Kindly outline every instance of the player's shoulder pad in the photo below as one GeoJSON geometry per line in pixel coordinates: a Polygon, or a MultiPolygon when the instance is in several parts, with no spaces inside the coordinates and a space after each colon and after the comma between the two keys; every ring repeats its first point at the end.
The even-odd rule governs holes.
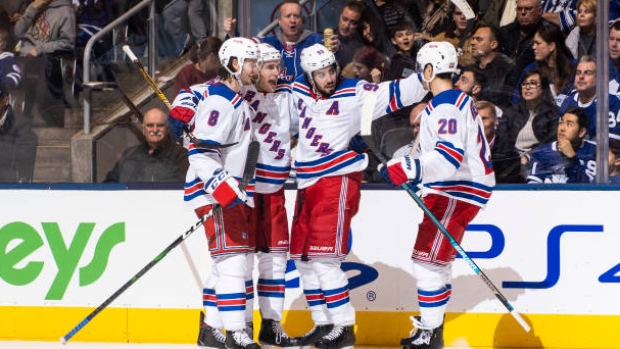
{"type": "Polygon", "coordinates": [[[213,96],[218,96],[230,102],[231,105],[235,108],[239,107],[242,104],[243,100],[242,96],[240,94],[233,91],[224,84],[222,83],[219,83],[209,86],[208,93],[213,96]]]}
{"type": "Polygon", "coordinates": [[[299,75],[294,81],[292,85],[292,88],[294,92],[304,94],[302,95],[310,96],[312,93],[312,89],[304,75],[299,75]]]}
{"type": "Polygon", "coordinates": [[[453,106],[461,110],[471,101],[471,97],[459,89],[451,89],[442,92],[436,96],[432,98],[431,103],[433,110],[441,105],[446,105],[453,106]]]}

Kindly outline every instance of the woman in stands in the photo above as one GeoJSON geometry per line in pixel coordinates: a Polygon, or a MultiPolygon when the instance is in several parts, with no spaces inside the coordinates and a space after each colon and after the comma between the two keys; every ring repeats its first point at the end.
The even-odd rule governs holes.
{"type": "MultiPolygon", "coordinates": [[[[575,73],[576,63],[570,51],[566,46],[564,37],[559,27],[553,24],[547,24],[540,27],[537,31],[534,37],[533,48],[536,60],[525,68],[525,72],[536,68],[549,77],[550,87],[557,106],[560,106],[562,102],[571,91],[575,73]]],[[[513,102],[517,102],[520,98],[520,93],[513,98],[513,102]]],[[[518,90],[520,85],[516,85],[518,90]]]]}
{"type": "Polygon", "coordinates": [[[493,148],[494,164],[498,160],[497,167],[502,169],[496,174],[498,182],[523,182],[529,167],[529,156],[531,152],[537,145],[555,140],[559,119],[559,111],[552,94],[550,81],[542,70],[534,69],[525,72],[521,82],[518,87],[521,98],[518,102],[504,111],[497,128],[498,144],[493,148]]]}

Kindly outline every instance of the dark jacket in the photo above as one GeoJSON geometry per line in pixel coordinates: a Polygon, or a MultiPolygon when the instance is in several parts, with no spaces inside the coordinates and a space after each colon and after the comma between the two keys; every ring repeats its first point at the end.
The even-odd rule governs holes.
{"type": "Polygon", "coordinates": [[[187,170],[189,166],[188,153],[186,149],[168,137],[167,141],[161,147],[157,149],[151,154],[147,153],[149,149],[148,144],[144,143],[129,148],[125,150],[113,169],[106,176],[104,183],[157,182],[173,182],[184,183],[187,170]]]}
{"type": "MultiPolygon", "coordinates": [[[[559,113],[558,108],[555,104],[549,103],[544,103],[539,106],[537,113],[532,122],[534,134],[540,144],[550,142],[555,140],[557,136],[557,129],[559,121],[559,113]]],[[[529,118],[529,113],[523,101],[505,110],[501,118],[500,124],[498,126],[498,133],[514,146],[516,143],[517,135],[527,122],[529,118]]]]}
{"type": "Polygon", "coordinates": [[[384,71],[383,77],[383,81],[388,81],[398,79],[405,78],[414,73],[415,73],[416,63],[415,55],[409,56],[398,52],[392,56],[389,63],[384,71]]]}
{"type": "MultiPolygon", "coordinates": [[[[5,121],[0,128],[0,182],[27,183],[32,181],[38,141],[36,135],[32,132],[30,120],[23,117],[16,117],[9,105],[5,121]]],[[[4,115],[0,115],[1,120],[4,115]]]]}
{"type": "MultiPolygon", "coordinates": [[[[496,132],[497,138],[492,150],[492,157],[497,183],[507,183],[524,182],[524,178],[520,174],[521,169],[520,156],[515,147],[518,134],[525,125],[529,117],[529,113],[523,101],[505,110],[501,118],[496,132]]],[[[537,114],[532,121],[532,127],[539,144],[550,142],[556,140],[559,117],[558,108],[554,104],[548,103],[540,106],[537,114]]]]}
{"type": "Polygon", "coordinates": [[[505,109],[512,106],[512,96],[519,77],[519,72],[511,59],[504,54],[498,53],[494,59],[483,68],[481,70],[486,79],[486,83],[481,92],[481,100],[486,100],[491,102],[503,109],[505,109]]]}
{"type": "Polygon", "coordinates": [[[499,41],[500,43],[500,51],[513,60],[519,72],[520,72],[531,63],[535,61],[535,58],[532,46],[535,32],[546,22],[541,20],[536,28],[530,31],[525,35],[521,35],[521,27],[517,20],[499,29],[500,35],[499,41]]]}

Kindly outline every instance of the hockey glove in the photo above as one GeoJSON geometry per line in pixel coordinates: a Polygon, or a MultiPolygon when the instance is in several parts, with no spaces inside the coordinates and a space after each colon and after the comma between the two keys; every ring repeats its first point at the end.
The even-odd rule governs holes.
{"type": "Polygon", "coordinates": [[[369,148],[368,146],[364,140],[361,135],[358,134],[353,137],[350,141],[349,146],[348,148],[360,154],[368,152],[369,148]]]}
{"type": "Polygon", "coordinates": [[[205,184],[204,188],[207,193],[211,194],[222,207],[231,208],[238,204],[247,202],[247,195],[243,190],[239,189],[239,184],[237,180],[222,169],[218,169],[210,179],[205,184]]]}
{"type": "Polygon", "coordinates": [[[391,184],[397,186],[399,186],[407,182],[412,181],[416,183],[420,181],[420,163],[418,159],[414,159],[407,155],[405,156],[388,161],[386,166],[379,165],[379,175],[391,184]]]}

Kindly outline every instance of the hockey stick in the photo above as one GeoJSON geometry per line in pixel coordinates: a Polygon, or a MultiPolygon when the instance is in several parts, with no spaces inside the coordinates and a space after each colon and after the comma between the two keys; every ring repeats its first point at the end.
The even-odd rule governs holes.
{"type": "Polygon", "coordinates": [[[126,53],[129,58],[139,70],[140,72],[156,94],[157,94],[160,99],[168,108],[170,110],[172,109],[172,105],[158,86],[135,55],[129,46],[130,45],[123,45],[122,49],[126,53]]]}
{"type": "MultiPolygon", "coordinates": [[[[154,266],[159,262],[171,251],[180,244],[203,224],[208,219],[213,216],[214,212],[219,209],[219,205],[213,205],[213,208],[207,214],[202,217],[191,227],[170,244],[136,274],[132,277],[115,292],[64,336],[60,338],[60,343],[65,344],[79,331],[91,321],[91,320],[108,306],[154,266]]],[[[239,186],[243,191],[250,182],[254,176],[255,167],[257,162],[260,145],[258,141],[254,141],[249,144],[247,159],[245,164],[243,176],[239,186]]]]}
{"type": "MultiPolygon", "coordinates": [[[[134,53],[128,45],[124,45],[122,48],[129,58],[136,66],[142,75],[162,102],[165,104],[169,111],[173,108],[170,102],[159,87],[157,85],[153,79],[148,73],[142,64],[134,53]]],[[[191,142],[202,148],[213,149],[217,149],[225,148],[238,144],[236,143],[217,145],[210,144],[201,141],[193,136],[187,126],[184,126],[184,130],[183,130],[190,139],[191,142]]]]}
{"type": "MultiPolygon", "coordinates": [[[[506,298],[487,276],[467,254],[462,247],[452,236],[438,219],[432,213],[422,200],[408,183],[400,185],[414,200],[417,204],[449,241],[450,243],[475,272],[484,282],[526,332],[530,332],[531,328],[506,298]]],[[[366,142],[368,146],[381,162],[383,166],[387,166],[387,158],[377,150],[370,133],[374,110],[376,102],[376,96],[373,94],[366,98],[362,107],[361,124],[361,135],[366,142]]]]}

